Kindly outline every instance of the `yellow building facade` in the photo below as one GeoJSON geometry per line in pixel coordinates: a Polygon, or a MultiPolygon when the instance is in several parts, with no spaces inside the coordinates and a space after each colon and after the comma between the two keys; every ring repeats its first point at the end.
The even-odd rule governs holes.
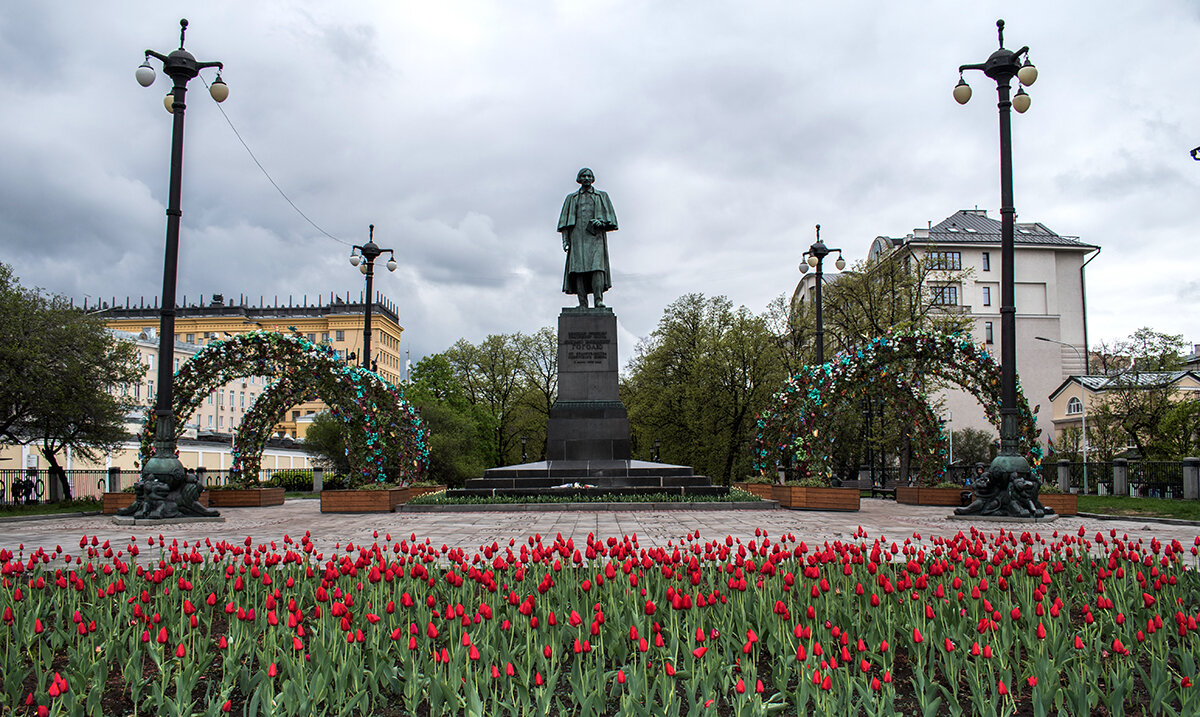
{"type": "MultiPolygon", "coordinates": [[[[364,341],[365,305],[361,297],[329,295],[311,303],[307,296],[297,301],[252,304],[245,295],[228,302],[220,293],[190,304],[185,296],[177,308],[175,323],[175,342],[201,348],[211,342],[258,330],[301,334],[314,343],[326,343],[350,363],[361,364],[364,341]]],[[[375,371],[389,383],[398,384],[407,377],[407,364],[401,348],[403,327],[399,323],[396,305],[378,293],[371,305],[371,352],[375,371]]],[[[216,410],[211,418],[225,425],[207,426],[208,415],[199,418],[198,430],[229,433],[236,429],[237,421],[263,387],[252,378],[237,380],[216,390],[205,401],[205,409],[211,404],[216,410]],[[223,420],[220,409],[228,393],[228,415],[223,420]]],[[[109,328],[138,334],[159,327],[159,310],[156,304],[127,299],[123,308],[115,300],[99,312],[109,328]]],[[[275,434],[302,440],[312,416],[326,408],[321,401],[310,401],[291,408],[283,421],[276,425],[275,434]]]]}

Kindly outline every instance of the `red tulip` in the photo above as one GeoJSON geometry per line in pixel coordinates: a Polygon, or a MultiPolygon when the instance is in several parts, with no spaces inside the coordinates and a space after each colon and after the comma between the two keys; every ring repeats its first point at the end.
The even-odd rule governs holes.
{"type": "Polygon", "coordinates": [[[1002,679],[998,683],[998,691],[1001,696],[1006,695],[1009,693],[1006,685],[1002,679]]]}
{"type": "Polygon", "coordinates": [[[707,647],[702,646],[694,649],[692,652],[693,656],[698,659],[704,656],[708,649],[707,647]]]}

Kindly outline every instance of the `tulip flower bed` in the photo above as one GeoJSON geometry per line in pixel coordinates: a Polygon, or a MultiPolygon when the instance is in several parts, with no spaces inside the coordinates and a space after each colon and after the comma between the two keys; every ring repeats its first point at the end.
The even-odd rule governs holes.
{"type": "Polygon", "coordinates": [[[810,546],[788,536],[706,541],[694,534],[666,547],[642,548],[636,536],[583,541],[535,538],[467,551],[379,535],[371,545],[346,544],[323,556],[307,536],[277,544],[135,541],[119,547],[84,537],[78,551],[0,552],[0,703],[20,714],[276,714],[489,715],[1014,714],[1196,714],[1199,586],[1194,567],[1197,548],[1108,534],[1085,534],[979,533],[895,542],[857,532],[853,540],[810,546]]]}

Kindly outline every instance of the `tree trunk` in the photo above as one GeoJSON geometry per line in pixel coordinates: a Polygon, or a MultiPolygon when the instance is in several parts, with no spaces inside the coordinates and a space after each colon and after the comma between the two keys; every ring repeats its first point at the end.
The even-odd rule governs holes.
{"type": "Polygon", "coordinates": [[[905,437],[901,445],[899,453],[899,480],[902,485],[909,485],[909,476],[911,452],[911,438],[905,437]]]}
{"type": "Polygon", "coordinates": [[[62,490],[63,499],[69,501],[73,498],[65,470],[57,463],[55,451],[45,450],[43,452],[49,463],[49,472],[50,480],[58,479],[62,490]]]}

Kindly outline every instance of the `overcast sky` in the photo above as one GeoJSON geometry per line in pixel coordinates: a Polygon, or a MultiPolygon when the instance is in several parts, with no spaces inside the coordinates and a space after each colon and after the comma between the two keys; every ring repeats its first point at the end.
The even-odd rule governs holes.
{"type": "Polygon", "coordinates": [[[796,286],[798,263],[819,222],[826,242],[861,260],[876,235],[898,236],[975,205],[998,217],[999,193],[995,84],[979,73],[968,73],[976,98],[963,108],[951,99],[959,64],[982,62],[996,47],[995,20],[1003,16],[1010,50],[1027,44],[1040,72],[1029,113],[1013,117],[1017,216],[1104,248],[1087,269],[1091,340],[1119,338],[1144,325],[1200,343],[1198,247],[1200,167],[1187,153],[1200,143],[1200,5],[1193,0],[1053,2],[669,2],[289,2],[9,2],[0,7],[0,260],[13,265],[24,284],[84,300],[157,296],[161,291],[171,122],[161,103],[169,78],[143,90],[133,78],[146,48],[166,53],[177,47],[180,16],[191,21],[185,45],[199,60],[222,60],[231,96],[221,107],[270,175],[306,215],[343,244],[319,232],[282,198],[253,161],[199,81],[189,85],[178,298],[218,293],[282,299],[362,291],[362,276],[347,263],[350,243],[363,243],[373,222],[380,246],[397,250],[398,271],[380,273],[375,286],[397,303],[413,360],[466,338],[551,326],[570,298],[560,294],[563,257],[555,220],[581,166],[589,166],[614,203],[621,229],[609,236],[615,285],[606,298],[620,318],[623,361],[655,326],[667,304],[686,293],[723,294],[755,311],[796,286]]]}

